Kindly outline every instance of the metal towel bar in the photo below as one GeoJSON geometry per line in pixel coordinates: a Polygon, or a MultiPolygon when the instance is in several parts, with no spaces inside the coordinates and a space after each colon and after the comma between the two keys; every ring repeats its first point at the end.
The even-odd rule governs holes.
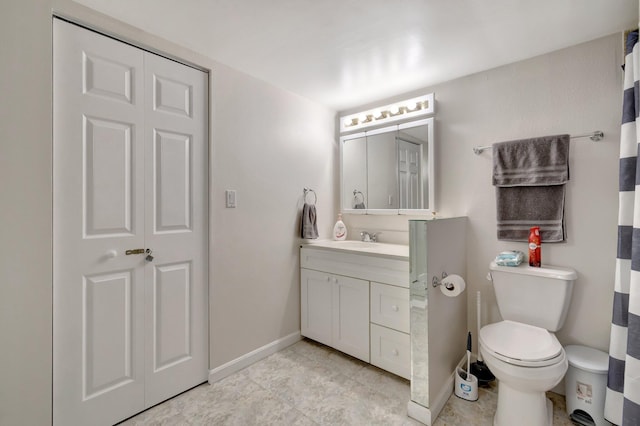
{"type": "MultiPolygon", "coordinates": [[[[604,133],[601,131],[595,131],[591,133],[572,136],[570,138],[572,139],[589,137],[593,141],[600,141],[604,137],[604,133]]],[[[492,149],[492,146],[479,146],[473,147],[473,152],[477,155],[481,154],[484,150],[492,149]]]]}

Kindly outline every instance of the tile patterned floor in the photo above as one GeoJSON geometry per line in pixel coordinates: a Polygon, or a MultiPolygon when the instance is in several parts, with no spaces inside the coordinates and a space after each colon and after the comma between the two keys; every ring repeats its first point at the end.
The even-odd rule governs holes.
{"type": "MultiPolygon", "coordinates": [[[[204,384],[197,387],[123,422],[122,426],[147,425],[226,425],[240,426],[261,425],[369,425],[400,426],[421,424],[407,416],[407,403],[410,398],[409,382],[403,379],[313,341],[305,339],[254,364],[247,368],[212,385],[204,384]]],[[[433,426],[491,425],[497,399],[497,385],[487,389],[481,389],[478,402],[465,401],[452,395],[433,426]]],[[[572,425],[565,412],[565,397],[548,392],[554,404],[554,426],[572,425]]]]}

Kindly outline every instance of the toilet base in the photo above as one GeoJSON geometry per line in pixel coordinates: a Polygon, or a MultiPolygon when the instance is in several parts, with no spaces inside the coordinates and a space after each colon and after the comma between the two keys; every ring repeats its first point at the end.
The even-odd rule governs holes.
{"type": "Polygon", "coordinates": [[[502,382],[498,382],[498,401],[497,408],[493,423],[494,426],[509,426],[513,425],[530,426],[553,426],[553,404],[546,396],[545,392],[524,392],[515,389],[502,382]]]}

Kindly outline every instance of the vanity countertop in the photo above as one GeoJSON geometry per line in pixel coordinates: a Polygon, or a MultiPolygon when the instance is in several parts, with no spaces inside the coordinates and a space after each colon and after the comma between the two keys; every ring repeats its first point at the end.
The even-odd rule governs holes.
{"type": "Polygon", "coordinates": [[[354,240],[337,241],[331,240],[307,240],[303,242],[302,247],[317,248],[322,249],[343,251],[360,254],[365,254],[404,260],[409,260],[409,245],[390,244],[377,242],[365,242],[354,240]]]}

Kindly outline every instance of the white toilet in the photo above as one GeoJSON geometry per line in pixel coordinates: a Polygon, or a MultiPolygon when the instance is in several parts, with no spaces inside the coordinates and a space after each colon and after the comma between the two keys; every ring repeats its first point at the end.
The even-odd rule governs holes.
{"type": "Polygon", "coordinates": [[[490,274],[494,286],[497,302],[503,321],[482,327],[479,334],[480,350],[485,362],[498,380],[498,403],[494,421],[494,426],[510,426],[514,425],[533,426],[552,425],[553,410],[551,401],[546,399],[545,393],[559,383],[567,371],[568,363],[564,350],[554,333],[561,328],[565,320],[577,274],[573,269],[552,266],[534,267],[523,265],[516,267],[497,266],[493,261],[490,266],[490,274]]]}

